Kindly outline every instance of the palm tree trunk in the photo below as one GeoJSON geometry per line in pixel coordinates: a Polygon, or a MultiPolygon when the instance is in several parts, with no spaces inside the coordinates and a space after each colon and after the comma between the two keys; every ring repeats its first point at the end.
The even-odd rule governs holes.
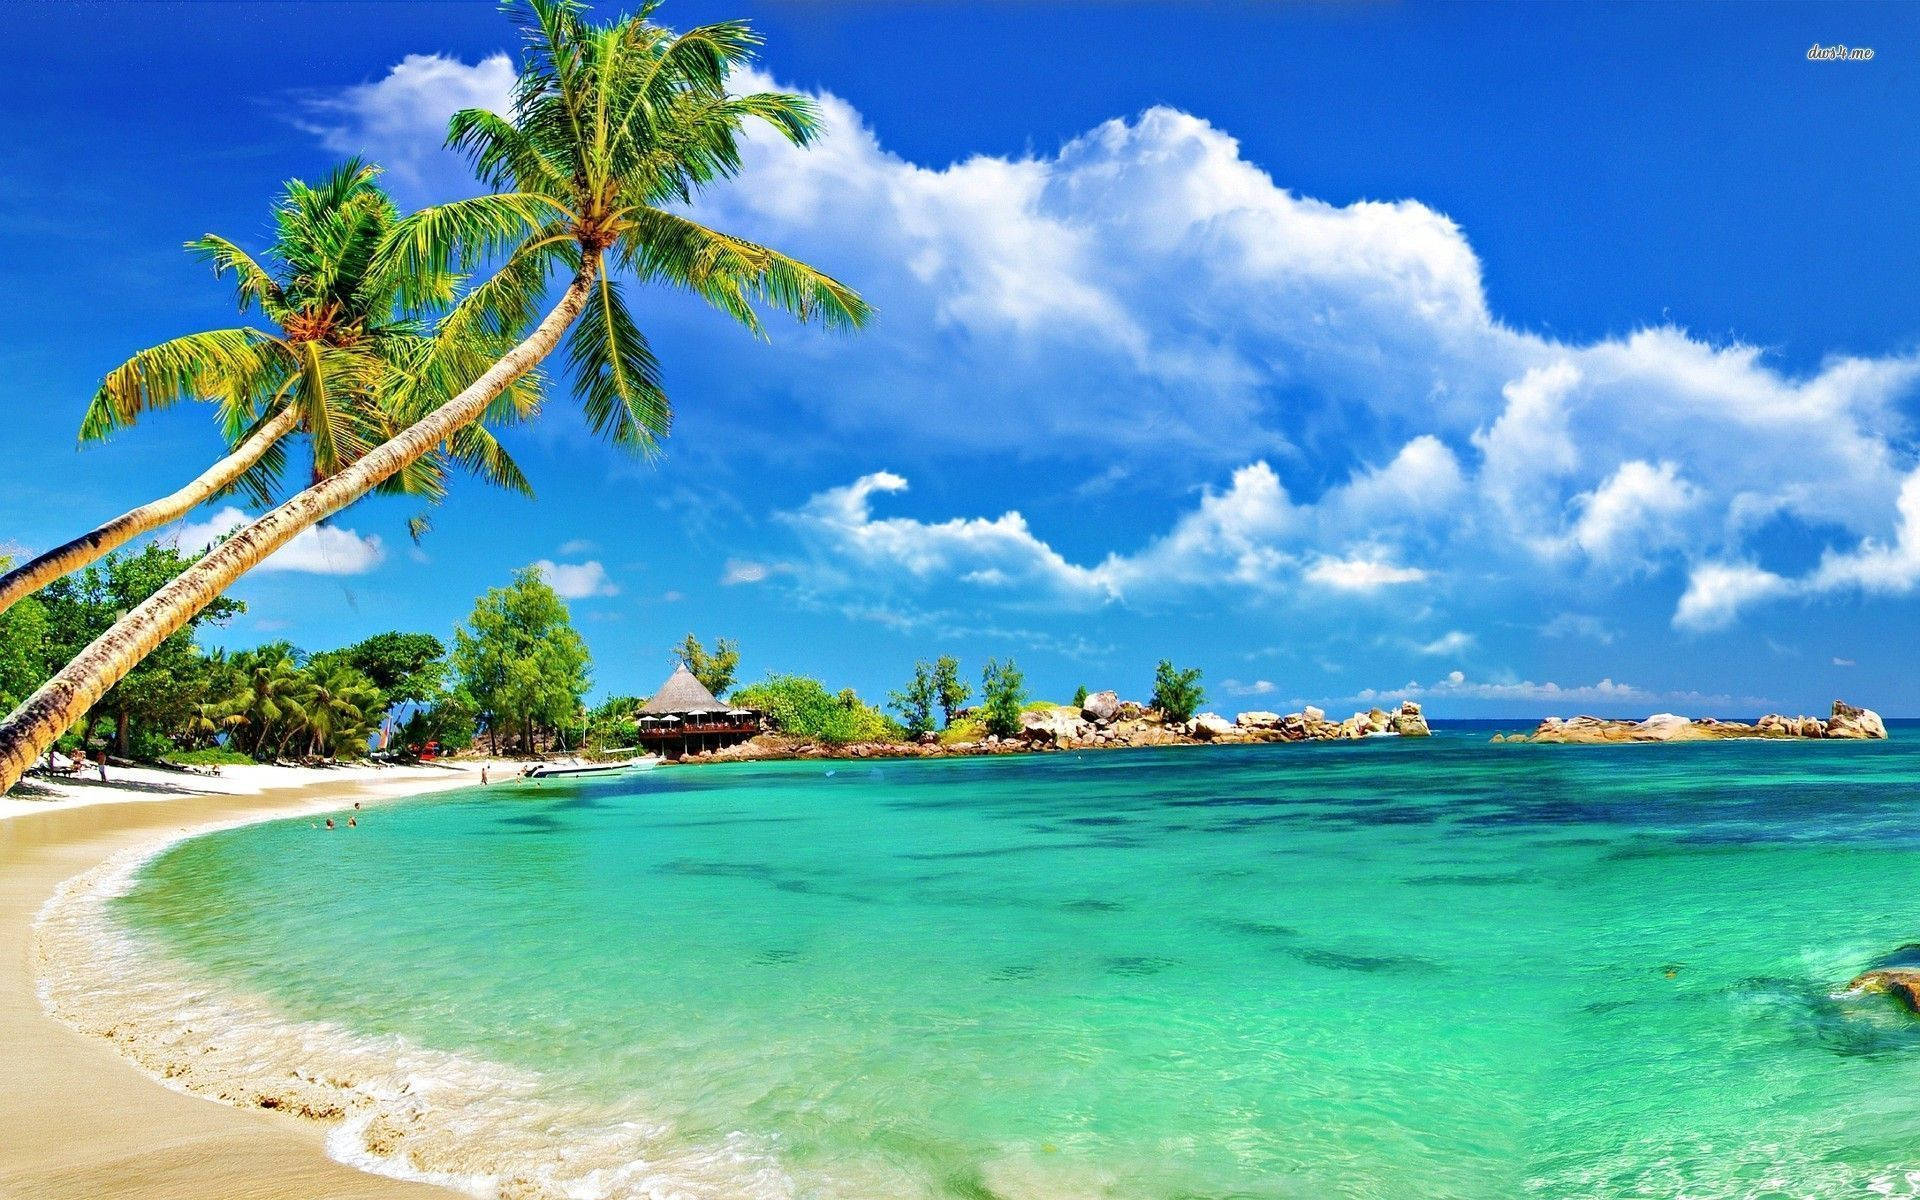
{"type": "Polygon", "coordinates": [[[588,302],[602,253],[590,248],[560,301],[528,336],[457,395],[342,471],[297,495],[238,531],[114,624],[0,723],[0,794],[11,788],[44,749],[82,712],[171,635],[180,629],[235,581],[301,532],[350,504],[484,414],[489,405],[513,383],[549,355],[588,302]]]}
{"type": "Polygon", "coordinates": [[[300,415],[297,408],[288,406],[228,454],[180,490],[132,510],[0,576],[0,612],[49,583],[87,565],[143,533],[175,521],[235,481],[259,461],[272,446],[296,427],[300,415]]]}

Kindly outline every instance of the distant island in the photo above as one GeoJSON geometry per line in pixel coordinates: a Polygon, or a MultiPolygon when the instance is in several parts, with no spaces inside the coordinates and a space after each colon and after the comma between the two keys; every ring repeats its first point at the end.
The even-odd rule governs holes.
{"type": "Polygon", "coordinates": [[[1549,716],[1530,734],[1493,735],[1493,742],[1524,743],[1581,744],[1768,739],[1884,740],[1888,734],[1879,713],[1835,700],[1829,717],[1766,715],[1751,723],[1719,720],[1711,717],[1689,718],[1665,712],[1637,720],[1579,716],[1569,719],[1549,716]]]}
{"type": "Polygon", "coordinates": [[[1111,690],[1089,694],[1078,704],[1029,703],[1019,712],[1017,730],[1005,735],[990,731],[971,709],[957,712],[945,733],[924,732],[910,739],[876,739],[839,743],[774,727],[728,747],[685,754],[675,761],[694,763],[806,758],[916,758],[1193,745],[1356,740],[1380,737],[1427,737],[1431,732],[1418,702],[1406,701],[1391,713],[1376,707],[1338,721],[1328,720],[1322,709],[1311,706],[1285,716],[1267,711],[1241,712],[1231,721],[1211,711],[1183,719],[1161,707],[1121,699],[1111,690]]]}

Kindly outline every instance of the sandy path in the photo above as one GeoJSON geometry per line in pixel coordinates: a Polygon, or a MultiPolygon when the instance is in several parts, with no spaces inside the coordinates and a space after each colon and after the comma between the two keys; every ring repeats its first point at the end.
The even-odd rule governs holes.
{"type": "Polygon", "coordinates": [[[0,821],[0,1197],[45,1200],[139,1196],[145,1200],[204,1200],[231,1197],[321,1200],[380,1197],[447,1197],[447,1190],[370,1176],[327,1159],[322,1149],[326,1125],[260,1111],[242,1110],[172,1091],[139,1072],[103,1041],[82,1036],[42,1013],[30,965],[30,929],[36,914],[58,884],[118,853],[198,826],[344,806],[351,802],[477,783],[477,775],[443,768],[392,768],[376,776],[244,795],[180,795],[141,802],[55,806],[0,821]]]}

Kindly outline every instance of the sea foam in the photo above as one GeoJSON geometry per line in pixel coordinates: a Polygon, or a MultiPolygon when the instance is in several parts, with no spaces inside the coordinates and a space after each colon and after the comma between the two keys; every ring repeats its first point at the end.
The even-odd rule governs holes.
{"type": "Polygon", "coordinates": [[[417,1045],[399,1036],[371,1037],[327,1023],[287,1018],[263,998],[217,986],[129,931],[111,912],[112,902],[130,891],[142,867],[167,848],[168,843],[125,852],[62,884],[35,917],[33,945],[39,1000],[50,1015],[81,1032],[106,1039],[151,1077],[172,1089],[230,1104],[334,1123],[325,1141],[332,1158],[374,1174],[447,1186],[477,1197],[507,1200],[737,1197],[743,1200],[788,1200],[797,1190],[767,1140],[739,1132],[699,1143],[676,1138],[670,1124],[632,1104],[566,1103],[552,1096],[538,1073],[417,1045]]]}

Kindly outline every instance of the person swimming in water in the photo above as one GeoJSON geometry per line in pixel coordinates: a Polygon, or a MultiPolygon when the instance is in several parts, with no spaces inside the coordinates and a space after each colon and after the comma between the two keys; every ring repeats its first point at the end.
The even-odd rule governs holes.
{"type": "Polygon", "coordinates": [[[329,816],[325,821],[325,827],[327,830],[331,830],[335,829],[335,825],[334,820],[329,816]]]}
{"type": "Polygon", "coordinates": [[[347,824],[349,828],[357,827],[357,818],[350,816],[347,824]]]}

